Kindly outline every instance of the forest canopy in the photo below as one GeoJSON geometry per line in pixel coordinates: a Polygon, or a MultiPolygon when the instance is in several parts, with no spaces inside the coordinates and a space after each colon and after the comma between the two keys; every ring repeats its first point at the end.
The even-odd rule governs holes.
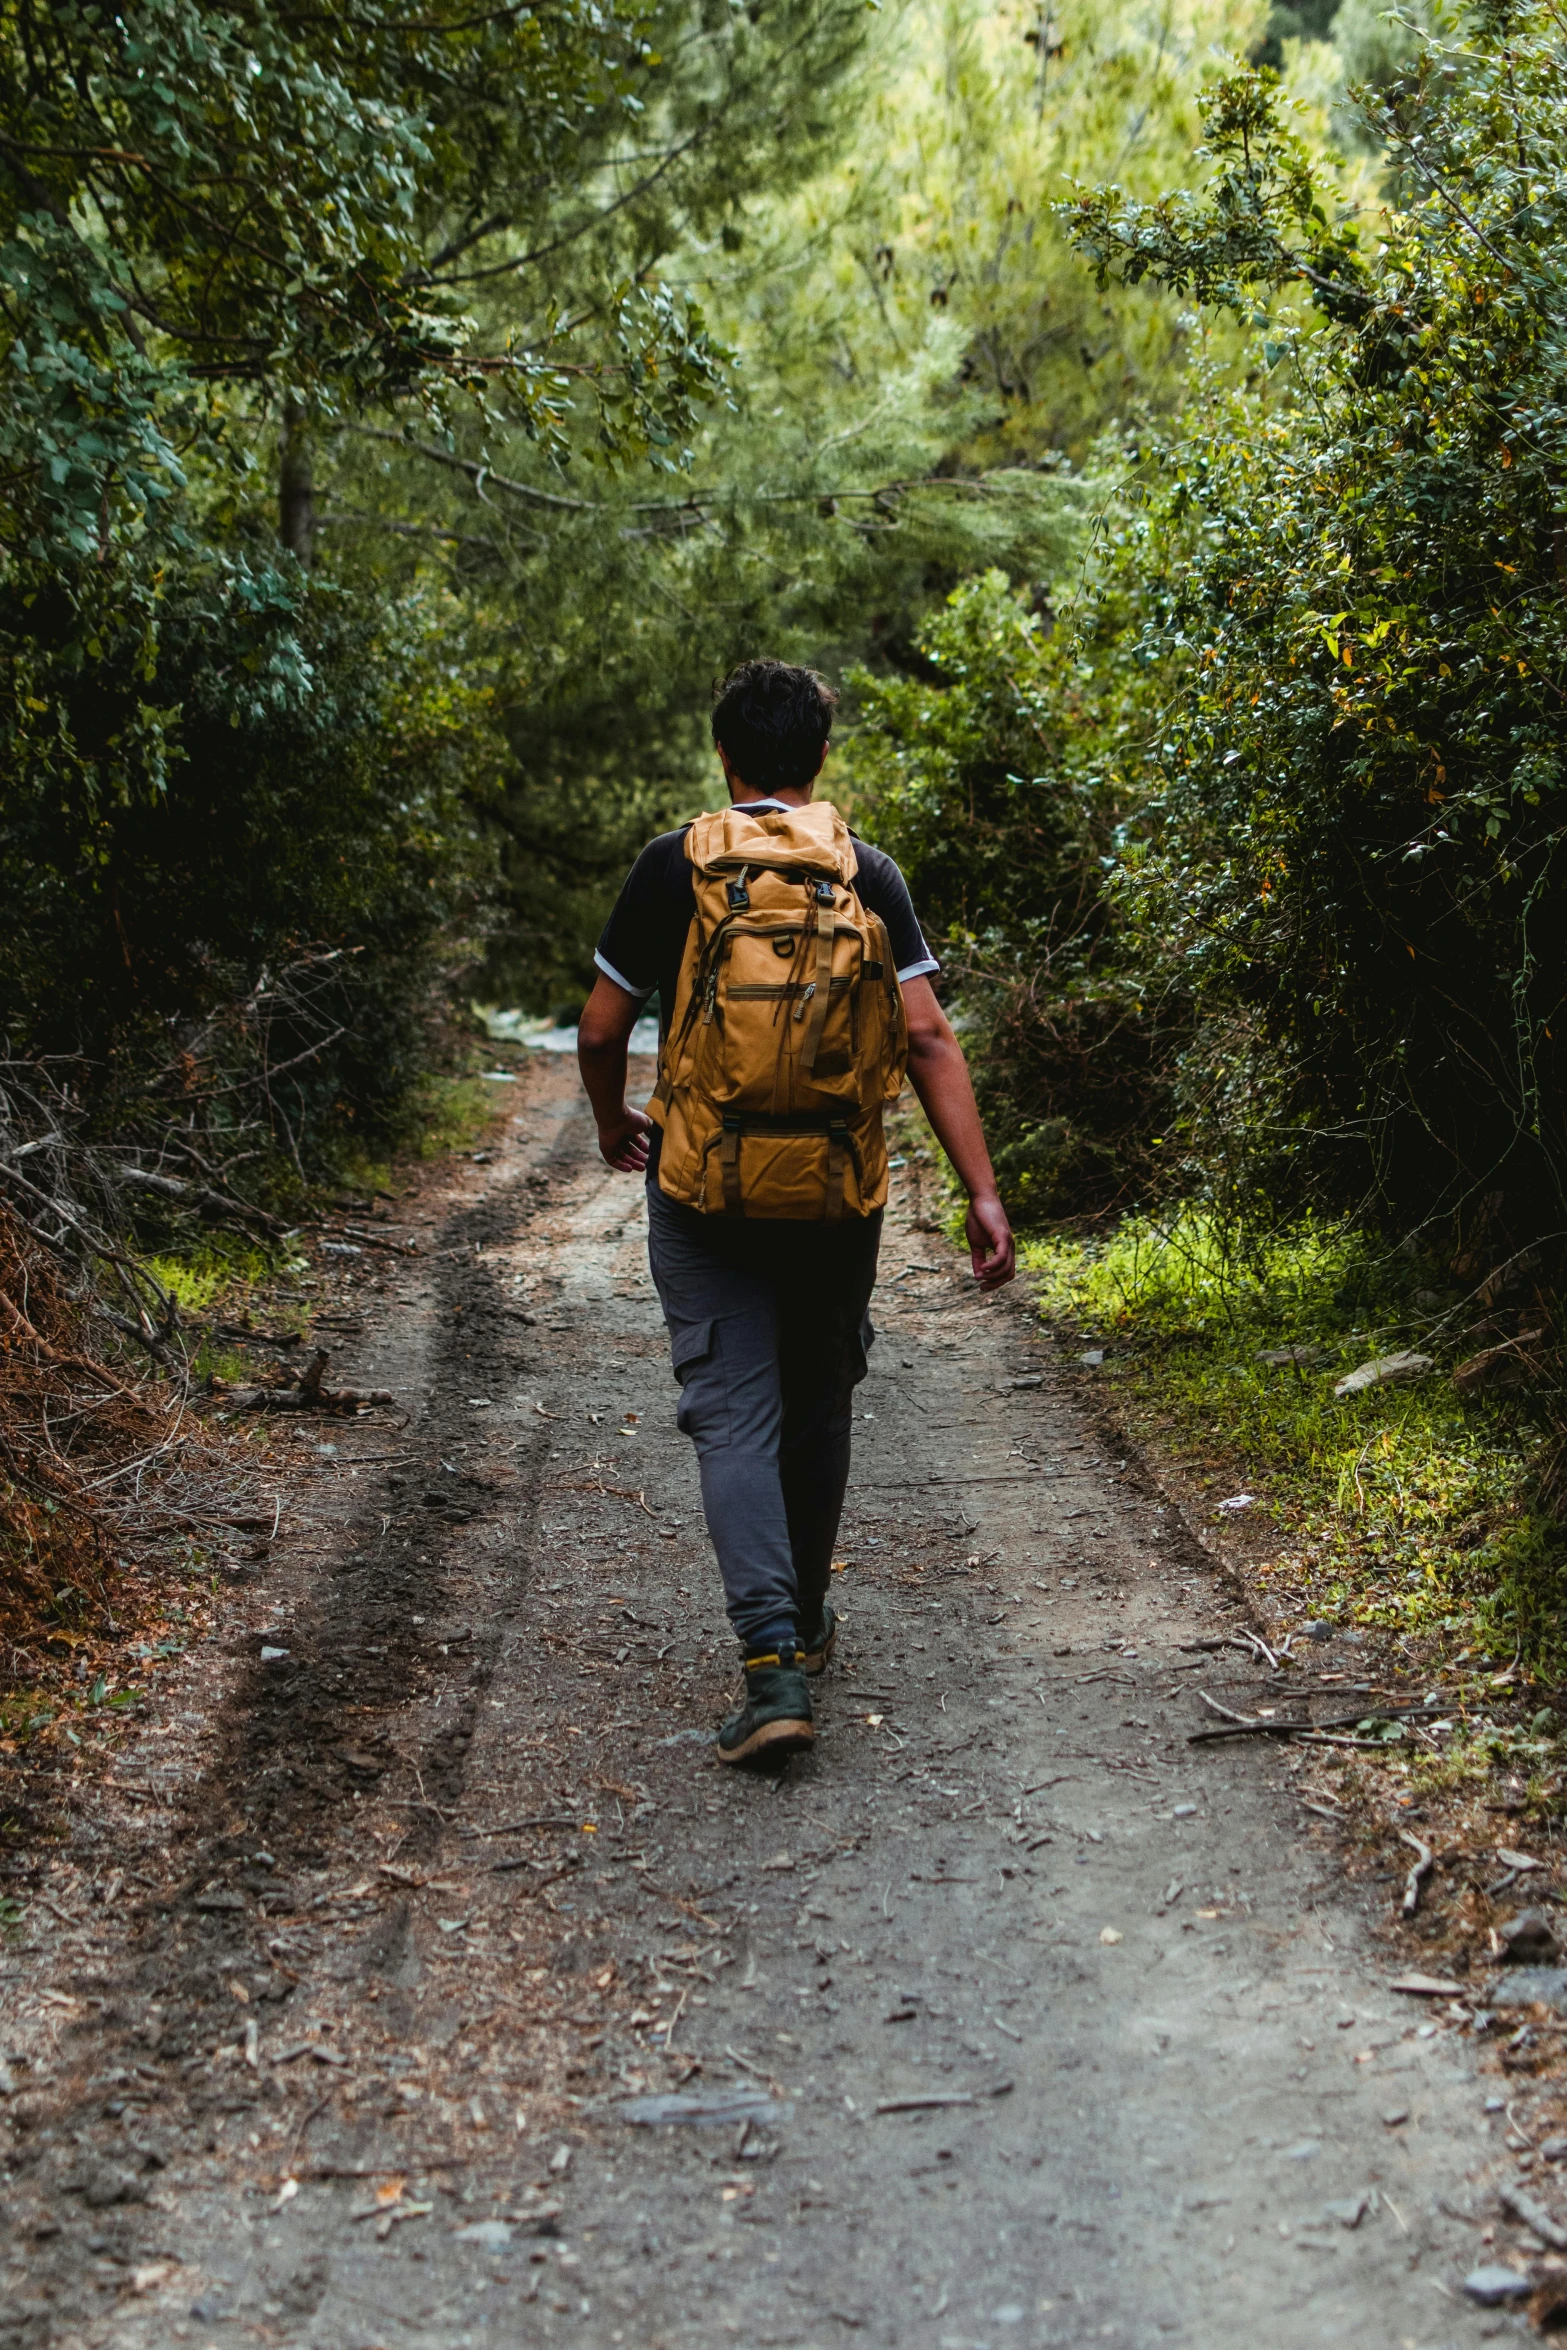
{"type": "Polygon", "coordinates": [[[640,842],[710,790],[701,723],[708,680],[757,647],[817,661],[852,687],[834,789],[908,868],[969,1032],[1014,1208],[1026,1216],[1102,1216],[1174,1191],[1269,1215],[1316,1201],[1478,1246],[1521,1245],[1561,1226],[1557,847],[1562,24],[1543,4],[1440,16],[1246,6],[990,8],[948,0],[431,9],[22,5],[0,5],[0,280],[9,396],[0,415],[0,633],[4,639],[3,973],[12,1053],[66,1057],[83,1102],[155,1128],[195,1089],[210,1149],[226,1119],[303,1174],[398,1115],[441,1016],[476,988],[540,1013],[579,1002],[608,895],[640,842]]]}
{"type": "Polygon", "coordinates": [[[391,1115],[458,973],[485,957],[491,989],[544,1007],[583,988],[607,890],[645,834],[702,793],[701,710],[709,677],[759,641],[842,665],[920,666],[916,631],[965,575],[997,564],[1036,591],[1066,565],[1090,504],[1088,452],[1120,409],[1175,404],[1192,325],[1162,297],[1093,290],[1052,211],[1064,174],[1115,153],[1150,193],[1182,164],[1207,61],[1260,21],[1236,5],[1052,16],[810,0],[632,7],[297,11],[151,0],[144,7],[0,6],[0,283],[9,396],[0,421],[0,630],[5,646],[4,983],[13,1048],[79,1056],[85,1085],[158,1083],[195,1036],[292,1074],[265,1117],[300,1165],[342,1125],[391,1115]]]}

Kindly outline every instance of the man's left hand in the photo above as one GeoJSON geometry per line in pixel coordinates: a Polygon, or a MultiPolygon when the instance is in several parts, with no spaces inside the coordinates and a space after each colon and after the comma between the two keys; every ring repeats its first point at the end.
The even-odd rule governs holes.
{"type": "Polygon", "coordinates": [[[966,1228],[974,1276],[983,1290],[995,1290],[1011,1280],[1016,1272],[1015,1245],[1007,1216],[998,1195],[974,1197],[968,1209],[966,1228]]]}

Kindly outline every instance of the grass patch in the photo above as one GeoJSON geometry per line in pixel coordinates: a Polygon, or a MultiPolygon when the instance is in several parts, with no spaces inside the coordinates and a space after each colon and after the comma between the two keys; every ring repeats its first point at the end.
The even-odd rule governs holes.
{"type": "Polygon", "coordinates": [[[372,1158],[362,1151],[345,1149],[334,1160],[333,1191],[372,1199],[378,1194],[386,1198],[392,1194],[394,1168],[390,1159],[372,1158]]]}
{"type": "Polygon", "coordinates": [[[1038,1284],[1041,1315],[1105,1344],[1101,1377],[1118,1392],[1135,1424],[1183,1451],[1204,1492],[1253,1490],[1252,1522],[1270,1520],[1287,1540],[1276,1563],[1258,1570],[1283,1623],[1308,1616],[1413,1635],[1446,1651],[1464,1647],[1481,1662],[1518,1657],[1532,1669],[1567,1678],[1567,1550],[1560,1527],[1530,1504],[1530,1468],[1544,1436],[1526,1396],[1460,1396],[1449,1372],[1475,1345],[1455,1329],[1454,1301],[1428,1286],[1431,1272],[1355,1233],[1311,1224],[1238,1246],[1206,1216],[1189,1210],[1164,1223],[1134,1218],[1100,1241],[1058,1236],[1023,1244],[1022,1263],[1038,1284]],[[1406,1349],[1431,1355],[1435,1369],[1420,1379],[1337,1400],[1333,1385],[1359,1363],[1406,1349]],[[1269,1364],[1261,1356],[1287,1348],[1310,1351],[1300,1360],[1269,1364]]]}
{"type": "Polygon", "coordinates": [[[426,1076],[419,1088],[416,1116],[417,1146],[419,1158],[428,1161],[450,1152],[470,1149],[483,1138],[505,1103],[499,1098],[516,1090],[474,1075],[458,1076],[426,1076]]]}

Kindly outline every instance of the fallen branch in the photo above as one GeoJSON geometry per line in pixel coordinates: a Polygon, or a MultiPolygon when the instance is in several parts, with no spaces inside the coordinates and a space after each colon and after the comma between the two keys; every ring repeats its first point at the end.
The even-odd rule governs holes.
{"type": "MultiPolygon", "coordinates": [[[[1379,1707],[1352,1715],[1330,1717],[1324,1721],[1252,1719],[1233,1714],[1199,1691],[1212,1710],[1224,1717],[1224,1727],[1205,1727],[1188,1735],[1188,1743],[1246,1735],[1265,1735],[1284,1736],[1323,1733],[1355,1727],[1368,1720],[1399,1720],[1438,1719],[1451,1709],[1417,1706],[1379,1707]]],[[[1363,1745],[1381,1743],[1376,1741],[1360,1741],[1363,1745]]]]}
{"type": "Polygon", "coordinates": [[[536,1815],[491,1827],[467,1827],[457,1831],[460,1838],[471,1840],[541,1829],[576,1829],[579,1824],[576,1818],[562,1815],[536,1815]]]}
{"type": "Polygon", "coordinates": [[[123,1164],[113,1170],[119,1179],[133,1187],[187,1206],[194,1206],[203,1216],[234,1218],[257,1228],[269,1237],[276,1237],[287,1229],[281,1219],[224,1193],[178,1178],[123,1164]]]}
{"type": "Polygon", "coordinates": [[[344,1239],[354,1243],[409,1257],[417,1256],[421,1253],[415,1243],[397,1240],[384,1235],[373,1233],[355,1225],[326,1226],[317,1227],[330,1237],[344,1239]]]}
{"type": "Polygon", "coordinates": [[[1297,1732],[1300,1742],[1326,1745],[1348,1750],[1367,1752],[1385,1751],[1384,1742],[1379,1739],[1310,1730],[1297,1732]]]}
{"type": "Polygon", "coordinates": [[[326,1389],[321,1382],[330,1356],[319,1349],[296,1381],[282,1386],[224,1391],[214,1383],[214,1389],[230,1411],[319,1411],[340,1416],[351,1416],[374,1406],[396,1404],[395,1394],[385,1390],[326,1389]]]}
{"type": "Polygon", "coordinates": [[[160,1417],[145,1400],[125,1387],[103,1366],[78,1353],[57,1348],[46,1339],[9,1296],[0,1293],[0,1305],[16,1334],[24,1339],[48,1362],[62,1369],[74,1370],[106,1389],[109,1394],[149,1417],[160,1417]]]}
{"type": "Polygon", "coordinates": [[[1248,1630],[1217,1636],[1208,1636],[1178,1644],[1182,1654],[1215,1653],[1228,1648],[1250,1656],[1262,1659],[1271,1671],[1279,1671],[1283,1651],[1276,1654],[1260,1636],[1248,1630]]]}
{"type": "Polygon", "coordinates": [[[1188,1735],[1188,1742],[1192,1743],[1253,1735],[1289,1735],[1311,1730],[1316,1726],[1310,1721],[1246,1721],[1233,1716],[1228,1723],[1219,1727],[1206,1727],[1188,1735]]]}

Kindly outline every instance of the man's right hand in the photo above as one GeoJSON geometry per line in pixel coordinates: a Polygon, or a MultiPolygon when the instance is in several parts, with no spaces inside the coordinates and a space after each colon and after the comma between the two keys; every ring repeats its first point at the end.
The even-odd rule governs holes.
{"type": "Polygon", "coordinates": [[[599,1127],[598,1138],[601,1155],[609,1166],[621,1172],[638,1173],[645,1169],[648,1161],[653,1123],[645,1112],[627,1106],[616,1121],[599,1127]]]}
{"type": "Polygon", "coordinates": [[[652,1122],[643,1111],[630,1107],[626,1102],[628,1046],[631,1032],[642,1008],[642,1000],[600,973],[578,1023],[578,1058],[584,1085],[595,1114],[600,1151],[607,1164],[618,1171],[636,1174],[645,1169],[649,1157],[652,1122]]]}

